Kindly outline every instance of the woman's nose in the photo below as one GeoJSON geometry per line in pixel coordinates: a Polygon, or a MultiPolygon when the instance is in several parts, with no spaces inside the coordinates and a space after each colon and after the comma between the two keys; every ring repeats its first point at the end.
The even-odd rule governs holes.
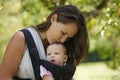
{"type": "Polygon", "coordinates": [[[63,43],[67,40],[67,36],[65,36],[61,38],[60,41],[62,43],[63,43]]]}

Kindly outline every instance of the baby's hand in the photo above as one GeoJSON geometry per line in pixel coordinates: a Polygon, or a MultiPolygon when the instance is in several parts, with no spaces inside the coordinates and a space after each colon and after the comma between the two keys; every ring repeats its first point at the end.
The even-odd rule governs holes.
{"type": "Polygon", "coordinates": [[[54,79],[50,71],[46,70],[46,68],[44,68],[41,64],[40,69],[40,76],[41,76],[43,80],[54,80],[54,79]]]}
{"type": "Polygon", "coordinates": [[[43,75],[43,80],[54,80],[53,76],[51,75],[45,75],[44,77],[43,75]]]}

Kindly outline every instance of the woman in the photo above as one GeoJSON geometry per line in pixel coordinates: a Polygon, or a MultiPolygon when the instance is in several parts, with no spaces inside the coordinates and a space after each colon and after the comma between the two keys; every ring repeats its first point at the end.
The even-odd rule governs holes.
{"type": "MultiPolygon", "coordinates": [[[[87,55],[89,46],[89,43],[87,30],[84,18],[80,13],[76,6],[68,5],[66,5],[58,8],[51,13],[48,17],[46,21],[40,24],[33,27],[27,28],[32,34],[36,44],[41,59],[46,59],[45,57],[45,53],[44,49],[50,44],[54,43],[55,42],[59,42],[64,43],[66,47],[69,52],[68,57],[68,64],[71,63],[76,66],[77,66],[83,58],[87,55]]],[[[15,75],[21,78],[30,78],[33,80],[35,79],[33,75],[34,75],[30,59],[28,49],[26,46],[24,34],[20,31],[19,31],[15,33],[11,39],[6,49],[2,63],[0,67],[0,80],[12,80],[13,76],[15,76],[15,75]]],[[[61,74],[66,75],[66,73],[62,73],[61,71],[61,74]]],[[[43,66],[46,67],[47,69],[47,66],[43,66]]],[[[53,76],[55,77],[54,73],[53,76]]],[[[41,64],[44,65],[44,64],[45,63],[41,64]]],[[[69,73],[68,75],[70,75],[69,73]]],[[[51,70],[50,71],[51,73],[51,70]]]]}

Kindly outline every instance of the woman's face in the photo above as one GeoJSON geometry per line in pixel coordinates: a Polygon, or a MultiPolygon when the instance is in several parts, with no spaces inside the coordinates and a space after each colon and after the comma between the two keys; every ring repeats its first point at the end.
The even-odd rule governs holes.
{"type": "Polygon", "coordinates": [[[51,19],[51,25],[47,31],[47,33],[46,33],[48,41],[50,44],[55,42],[59,42],[63,43],[70,38],[72,38],[74,35],[75,37],[75,35],[78,31],[77,25],[74,23],[72,23],[64,24],[56,21],[57,17],[57,15],[54,15],[51,19]]]}

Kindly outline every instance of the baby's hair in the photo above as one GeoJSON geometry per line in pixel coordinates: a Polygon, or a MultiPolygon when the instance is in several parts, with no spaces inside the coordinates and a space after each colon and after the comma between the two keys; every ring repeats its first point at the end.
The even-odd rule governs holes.
{"type": "Polygon", "coordinates": [[[61,45],[63,47],[64,51],[64,52],[67,56],[67,50],[64,44],[59,42],[55,42],[51,44],[47,47],[49,47],[51,45],[55,45],[53,44],[57,45],[61,45]]]}

